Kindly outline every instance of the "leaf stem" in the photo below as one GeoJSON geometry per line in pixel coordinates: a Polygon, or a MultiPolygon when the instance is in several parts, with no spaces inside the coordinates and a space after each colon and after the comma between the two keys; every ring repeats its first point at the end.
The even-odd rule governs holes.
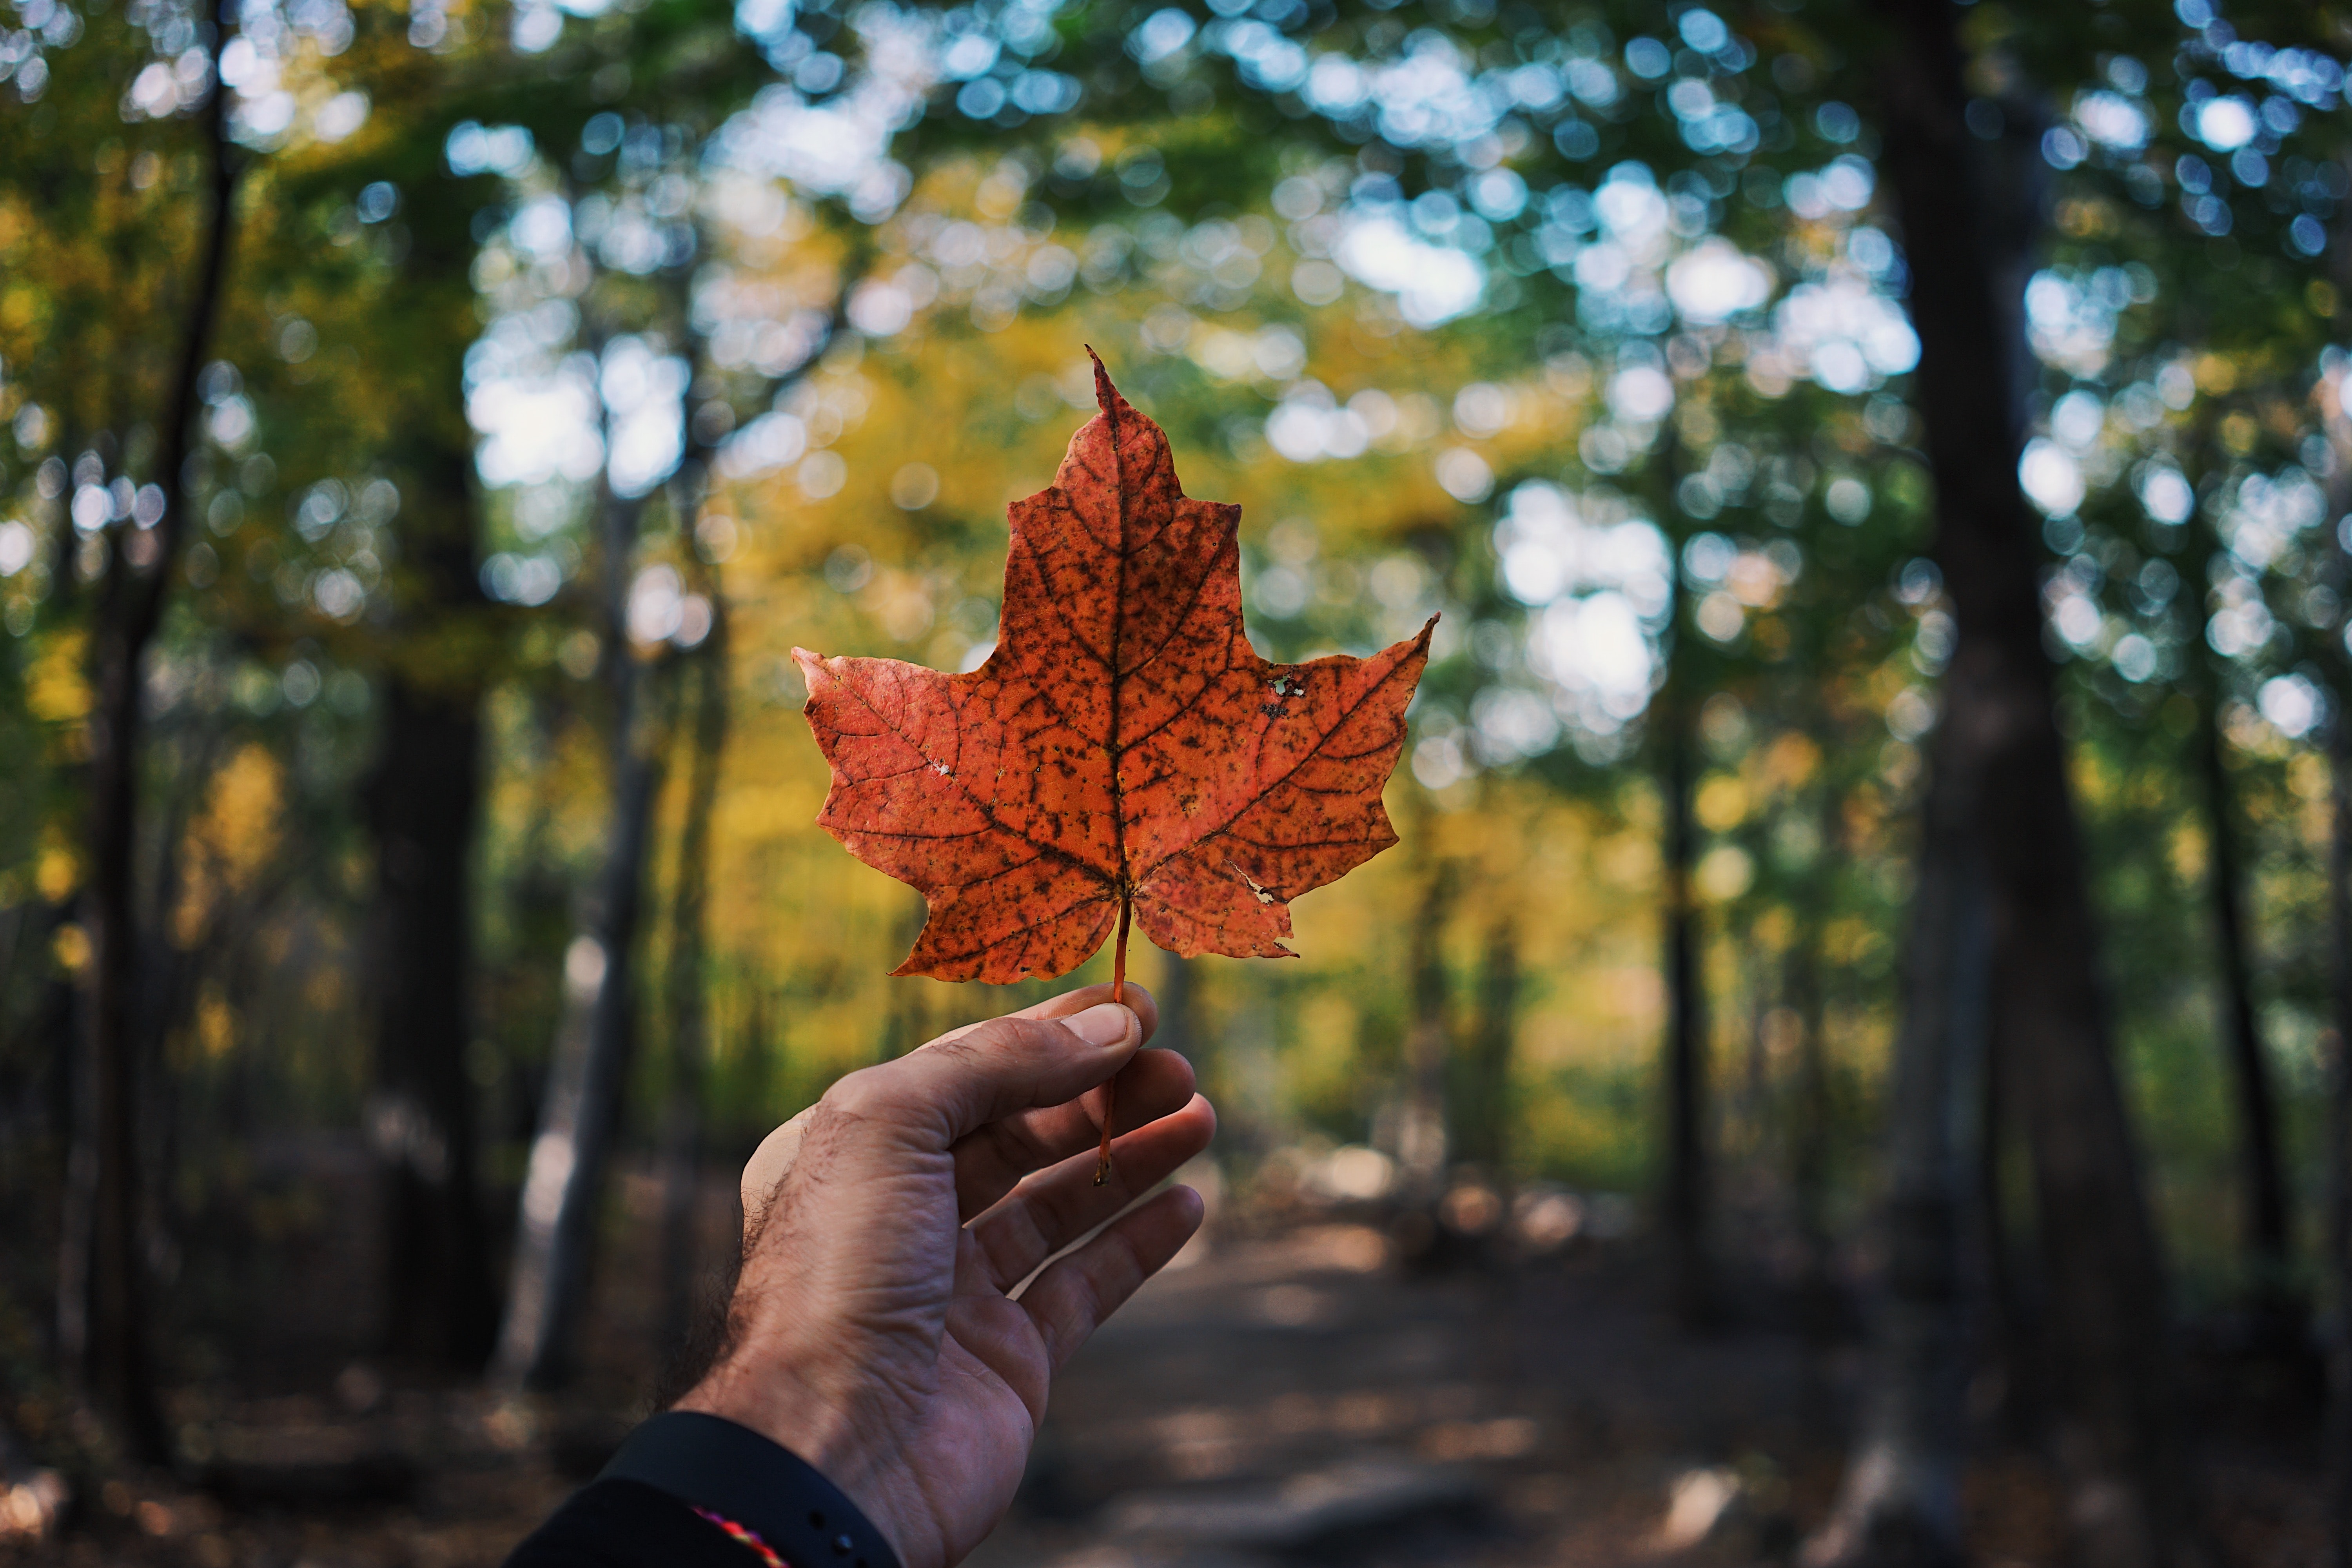
{"type": "MultiPolygon", "coordinates": [[[[1128,942],[1130,925],[1131,899],[1122,893],[1115,947],[1112,1002],[1123,1005],[1128,942]]],[[[1110,1150],[1115,1104],[1116,1079],[1116,1075],[1106,1084],[1102,1129],[1093,1184],[1100,1187],[1108,1183],[1111,1163],[1110,1150]]]]}

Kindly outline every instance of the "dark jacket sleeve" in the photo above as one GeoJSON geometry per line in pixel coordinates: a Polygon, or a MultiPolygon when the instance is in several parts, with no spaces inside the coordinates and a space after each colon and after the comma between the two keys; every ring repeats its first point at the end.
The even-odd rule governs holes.
{"type": "Polygon", "coordinates": [[[604,1479],[576,1493],[508,1557],[507,1568],[758,1568],[757,1558],[744,1546],[670,1495],[635,1480],[604,1479]]]}
{"type": "Polygon", "coordinates": [[[793,1568],[900,1568],[889,1542],[848,1498],[814,1468],[766,1437],[719,1416],[670,1411],[636,1427],[596,1481],[572,1498],[509,1557],[506,1568],[758,1568],[771,1557],[793,1568]]]}

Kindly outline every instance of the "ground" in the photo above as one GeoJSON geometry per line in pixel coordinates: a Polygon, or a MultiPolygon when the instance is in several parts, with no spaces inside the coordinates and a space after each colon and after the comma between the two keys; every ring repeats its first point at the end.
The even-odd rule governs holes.
{"type": "MultiPolygon", "coordinates": [[[[1762,1310],[1702,1335],[1675,1326],[1658,1264],[1640,1237],[1574,1244],[1538,1258],[1497,1247],[1460,1249],[1443,1266],[1407,1267],[1375,1215],[1328,1214],[1218,1226],[1108,1325],[1064,1373],[1016,1509],[972,1561],[977,1568],[1276,1568],[1276,1564],[1450,1563],[1494,1568],[1787,1563],[1834,1492],[1858,1347],[1812,1348],[1762,1310]]],[[[474,1391],[401,1389],[365,1365],[349,1366],[327,1393],[215,1402],[208,1437],[215,1491],[115,1482],[80,1503],[74,1529],[5,1561],[277,1568],[490,1565],[588,1471],[642,1406],[642,1386],[612,1371],[641,1313],[608,1297],[600,1336],[607,1375],[601,1395],[551,1407],[500,1402],[474,1391]]],[[[2267,1445],[2221,1435],[2208,1454],[2232,1564],[2319,1563],[2325,1520],[2296,1437],[2267,1445]]],[[[1968,1510],[1979,1563],[1991,1568],[2056,1563],[2057,1499],[2031,1455],[1990,1444],[1971,1475],[1968,1510]]],[[[641,1277],[624,1248],[607,1276],[641,1277]]]]}

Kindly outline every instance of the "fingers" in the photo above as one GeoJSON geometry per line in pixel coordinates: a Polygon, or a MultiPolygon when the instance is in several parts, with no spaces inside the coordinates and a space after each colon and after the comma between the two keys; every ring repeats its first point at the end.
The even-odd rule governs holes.
{"type": "Polygon", "coordinates": [[[1196,1094],[1181,1108],[1119,1138],[1114,1144],[1111,1177],[1103,1186],[1094,1184],[1094,1141],[1089,1137],[1076,1153],[1052,1168],[1034,1174],[969,1226],[996,1289],[1010,1289],[1055,1253],[1111,1216],[1207,1147],[1215,1130],[1215,1114],[1206,1099],[1196,1094]]]}
{"type": "Polygon", "coordinates": [[[1045,1270],[1021,1297],[1047,1349],[1052,1366],[1057,1371],[1111,1313],[1126,1301],[1144,1281],[1167,1264],[1197,1230],[1203,1215],[1202,1198],[1192,1189],[1179,1186],[1163,1193],[1116,1222],[1088,1244],[1045,1270]]]}
{"type": "Polygon", "coordinates": [[[1058,1020],[1015,1016],[988,1020],[929,1043],[903,1058],[846,1076],[826,1093],[824,1113],[862,1130],[840,1144],[845,1157],[856,1166],[903,1172],[910,1161],[945,1154],[956,1142],[982,1127],[1023,1111],[1062,1104],[1103,1083],[1128,1062],[1142,1042],[1140,1018],[1128,1006],[1099,1001],[1058,1020]]]}
{"type": "MultiPolygon", "coordinates": [[[[1113,987],[1108,984],[1097,984],[1068,992],[1009,1016],[1017,1018],[1059,1019],[1112,999],[1113,987]]],[[[1155,997],[1144,987],[1132,980],[1126,982],[1120,1000],[1137,1015],[1142,1026],[1143,1038],[1148,1042],[1156,1032],[1159,1020],[1155,997]]],[[[959,1029],[942,1038],[950,1038],[966,1031],[959,1029]]]]}
{"type": "MultiPolygon", "coordinates": [[[[1157,1004],[1145,988],[1130,981],[1124,988],[1125,1015],[1107,1005],[1112,987],[1104,984],[1080,988],[1011,1015],[953,1030],[902,1058],[844,1077],[821,1101],[771,1132],[744,1168],[741,1189],[747,1235],[792,1168],[811,1120],[821,1108],[883,1121],[930,1147],[947,1147],[987,1123],[1049,1108],[1063,1112],[1034,1124],[1024,1121],[971,1155],[973,1200],[961,1209],[965,1215],[988,1206],[1024,1173],[1063,1157],[1073,1136],[1092,1142],[1099,1133],[1099,1121],[1069,1101],[1109,1078],[1157,1026],[1157,1004]],[[1081,1026],[1108,1043],[1084,1039],[1070,1028],[1043,1026],[1093,1013],[1081,1026]]],[[[1124,1126],[1182,1104],[1191,1090],[1188,1066],[1177,1086],[1171,1062],[1156,1062],[1128,1085],[1140,1100],[1137,1115],[1118,1118],[1124,1126]]],[[[964,1156],[958,1152],[958,1186],[964,1186],[964,1156]]]]}
{"type": "MultiPolygon", "coordinates": [[[[979,1129],[954,1145],[959,1217],[966,1220],[996,1204],[1025,1176],[1098,1143],[1102,1093],[1091,1090],[1076,1100],[1022,1112],[979,1129]]],[[[1194,1095],[1194,1074],[1191,1064],[1172,1050],[1140,1050],[1116,1077],[1116,1131],[1127,1131],[1186,1107],[1194,1095]]]]}

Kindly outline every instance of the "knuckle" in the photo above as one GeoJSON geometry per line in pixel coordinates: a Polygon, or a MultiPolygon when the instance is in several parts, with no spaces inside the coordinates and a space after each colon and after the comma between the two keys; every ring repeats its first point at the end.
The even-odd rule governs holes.
{"type": "Polygon", "coordinates": [[[848,1074],[834,1082],[809,1113],[813,1121],[835,1126],[844,1122],[870,1120],[881,1113],[891,1098],[882,1068],[866,1068],[848,1074]]]}
{"type": "Polygon", "coordinates": [[[1057,1022],[1002,1017],[991,1019],[923,1047],[923,1052],[940,1065],[968,1072],[982,1071],[1013,1061],[1031,1061],[1050,1050],[1056,1037],[1067,1034],[1057,1022]]]}
{"type": "Polygon", "coordinates": [[[1000,1017],[988,1020],[955,1037],[941,1042],[940,1047],[944,1053],[965,1058],[984,1058],[1020,1049],[1029,1043],[1028,1026],[1031,1021],[1000,1017]]]}

